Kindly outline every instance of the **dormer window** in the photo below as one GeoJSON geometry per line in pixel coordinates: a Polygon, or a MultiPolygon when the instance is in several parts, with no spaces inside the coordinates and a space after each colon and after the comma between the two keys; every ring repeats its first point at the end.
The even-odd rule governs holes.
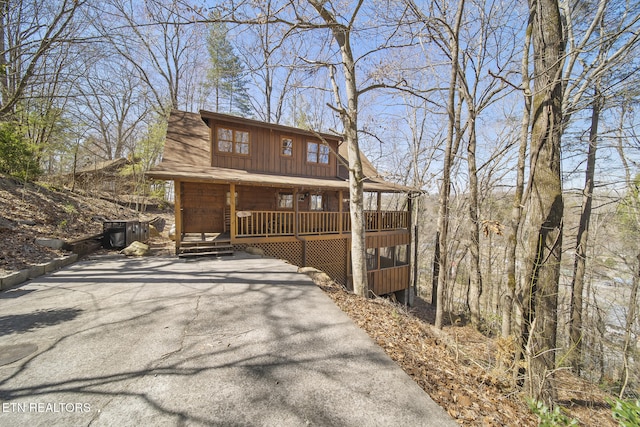
{"type": "Polygon", "coordinates": [[[307,142],[307,162],[310,163],[329,164],[329,148],[327,145],[317,142],[307,142]]]}
{"type": "Polygon", "coordinates": [[[249,155],[249,132],[240,130],[222,127],[218,127],[216,134],[216,148],[219,153],[224,153],[242,155],[249,155]]]}

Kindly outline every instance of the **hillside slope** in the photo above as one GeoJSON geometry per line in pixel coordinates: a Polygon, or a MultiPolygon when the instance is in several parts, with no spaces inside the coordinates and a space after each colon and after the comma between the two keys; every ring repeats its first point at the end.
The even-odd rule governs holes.
{"type": "Polygon", "coordinates": [[[25,268],[30,264],[40,263],[61,256],[65,251],[51,249],[36,243],[36,239],[47,238],[58,238],[66,241],[70,241],[102,232],[103,221],[108,219],[129,220],[148,220],[162,213],[154,212],[142,214],[134,210],[103,199],[90,197],[64,190],[51,188],[36,184],[24,184],[0,174],[0,274],[25,268]]]}

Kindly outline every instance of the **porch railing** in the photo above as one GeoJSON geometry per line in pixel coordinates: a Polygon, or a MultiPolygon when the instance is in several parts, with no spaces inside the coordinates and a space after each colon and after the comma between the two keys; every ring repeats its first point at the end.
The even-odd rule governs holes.
{"type": "MultiPolygon", "coordinates": [[[[295,212],[277,211],[237,211],[236,216],[236,237],[268,236],[288,236],[296,234],[296,226],[298,235],[309,235],[346,233],[351,231],[351,222],[349,212],[298,212],[297,219],[295,212]]],[[[366,231],[383,231],[408,228],[409,222],[409,213],[405,211],[364,211],[366,231]]]]}

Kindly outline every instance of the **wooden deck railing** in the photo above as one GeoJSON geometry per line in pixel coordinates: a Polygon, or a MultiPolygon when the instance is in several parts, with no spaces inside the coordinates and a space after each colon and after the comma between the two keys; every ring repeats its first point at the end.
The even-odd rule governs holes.
{"type": "Polygon", "coordinates": [[[236,236],[240,237],[247,236],[267,236],[290,235],[294,234],[294,212],[268,211],[242,211],[237,213],[236,228],[236,236]]]}
{"type": "MultiPolygon", "coordinates": [[[[351,232],[351,220],[348,212],[299,212],[296,220],[294,212],[274,211],[238,211],[236,217],[236,237],[266,236],[286,236],[295,234],[297,225],[298,235],[331,234],[351,232]]],[[[405,211],[365,211],[365,225],[367,231],[382,231],[408,228],[409,222],[409,213],[405,211]]]]}

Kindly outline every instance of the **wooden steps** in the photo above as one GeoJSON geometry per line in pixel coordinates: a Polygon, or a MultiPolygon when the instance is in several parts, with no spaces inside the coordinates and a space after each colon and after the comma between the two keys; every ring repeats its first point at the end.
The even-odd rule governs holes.
{"type": "Polygon", "coordinates": [[[210,256],[231,255],[234,253],[234,249],[230,242],[230,238],[223,238],[217,237],[212,240],[208,240],[204,237],[200,240],[192,240],[182,241],[179,248],[178,257],[184,258],[185,257],[210,256]]]}

